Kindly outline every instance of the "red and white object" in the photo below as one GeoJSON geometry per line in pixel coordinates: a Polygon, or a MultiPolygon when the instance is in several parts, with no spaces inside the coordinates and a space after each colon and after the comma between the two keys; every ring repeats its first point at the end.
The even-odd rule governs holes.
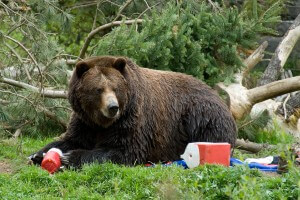
{"type": "Polygon", "coordinates": [[[189,143],[186,148],[184,154],[181,155],[181,157],[186,163],[189,168],[194,168],[200,165],[205,164],[217,164],[227,166],[231,165],[230,164],[230,144],[228,143],[218,143],[200,142],[196,142],[194,143],[189,143]]]}
{"type": "Polygon", "coordinates": [[[61,166],[61,162],[60,158],[62,155],[62,151],[60,149],[56,148],[51,148],[45,155],[41,164],[42,168],[46,170],[51,174],[52,174],[57,171],[60,167],[61,166]]]}

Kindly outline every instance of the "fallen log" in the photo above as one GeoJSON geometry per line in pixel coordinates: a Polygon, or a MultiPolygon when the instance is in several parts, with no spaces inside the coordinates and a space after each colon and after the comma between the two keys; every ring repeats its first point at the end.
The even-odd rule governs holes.
{"type": "Polygon", "coordinates": [[[243,139],[237,139],[235,144],[235,148],[248,151],[254,153],[256,153],[264,149],[269,149],[274,148],[274,145],[264,144],[260,144],[248,141],[246,141],[243,139]]]}

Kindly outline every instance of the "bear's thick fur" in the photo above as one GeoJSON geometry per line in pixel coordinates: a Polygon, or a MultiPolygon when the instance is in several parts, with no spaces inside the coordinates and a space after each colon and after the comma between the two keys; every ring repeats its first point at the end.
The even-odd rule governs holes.
{"type": "Polygon", "coordinates": [[[74,111],[66,133],[62,138],[48,145],[32,156],[34,162],[40,164],[42,159],[42,153],[48,151],[51,147],[56,147],[62,150],[64,154],[62,160],[65,165],[77,167],[85,163],[111,161],[115,163],[130,165],[146,163],[147,162],[170,161],[179,159],[186,146],[190,142],[229,142],[233,147],[237,136],[237,131],[234,119],[227,107],[213,90],[202,82],[190,76],[184,74],[166,71],[161,71],[143,68],[136,65],[129,58],[104,56],[102,57],[92,57],[77,63],[69,87],[69,101],[74,111]]]}

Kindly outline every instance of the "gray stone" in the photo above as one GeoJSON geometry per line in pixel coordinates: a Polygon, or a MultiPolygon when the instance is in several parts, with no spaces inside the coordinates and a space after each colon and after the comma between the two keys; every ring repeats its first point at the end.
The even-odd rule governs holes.
{"type": "Polygon", "coordinates": [[[288,20],[294,20],[300,13],[300,6],[296,6],[292,5],[293,6],[289,5],[286,5],[286,8],[287,10],[285,14],[282,15],[283,19],[288,20]]]}
{"type": "Polygon", "coordinates": [[[277,30],[279,35],[278,36],[282,37],[287,31],[291,25],[292,25],[293,21],[283,21],[281,22],[277,25],[276,30],[277,30]]]}

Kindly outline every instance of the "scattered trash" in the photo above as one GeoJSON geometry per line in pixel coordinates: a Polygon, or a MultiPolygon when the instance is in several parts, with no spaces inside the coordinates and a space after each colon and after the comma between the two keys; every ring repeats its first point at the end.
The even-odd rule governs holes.
{"type": "Polygon", "coordinates": [[[231,158],[230,160],[230,164],[231,166],[242,165],[246,165],[250,168],[252,169],[253,168],[258,169],[262,171],[269,172],[277,172],[278,168],[278,156],[277,159],[277,164],[271,164],[273,160],[269,163],[259,163],[259,162],[264,161],[268,161],[270,160],[269,156],[268,159],[262,158],[264,159],[248,159],[248,160],[246,163],[247,158],[244,163],[242,161],[235,158],[231,158]],[[258,161],[258,162],[254,162],[254,161],[258,161]]]}

